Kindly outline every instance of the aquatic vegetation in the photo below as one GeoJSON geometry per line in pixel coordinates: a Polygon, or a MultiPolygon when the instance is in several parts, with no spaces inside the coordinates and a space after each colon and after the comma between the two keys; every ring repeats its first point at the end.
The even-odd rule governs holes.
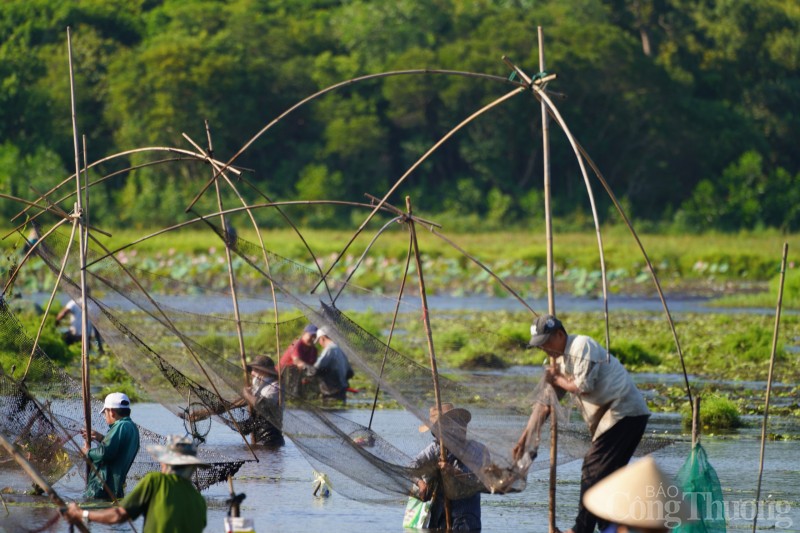
{"type": "MultiPolygon", "coordinates": [[[[733,429],[740,427],[742,424],[736,404],[730,399],[717,395],[703,396],[700,405],[700,418],[701,424],[704,429],[716,430],[733,429]]],[[[688,405],[681,409],[683,427],[687,428],[691,427],[692,419],[691,410],[688,405]]]]}

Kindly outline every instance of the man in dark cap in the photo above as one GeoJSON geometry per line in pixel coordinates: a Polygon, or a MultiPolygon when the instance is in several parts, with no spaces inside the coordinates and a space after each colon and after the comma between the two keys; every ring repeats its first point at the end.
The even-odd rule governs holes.
{"type": "MultiPolygon", "coordinates": [[[[543,350],[555,364],[547,368],[544,379],[553,386],[560,399],[566,392],[574,395],[592,437],[592,444],[583,461],[581,480],[581,499],[575,524],[570,531],[574,533],[592,533],[598,521],[602,529],[607,525],[583,506],[583,495],[594,484],[628,463],[642,437],[650,414],[645,401],[622,364],[593,339],[583,335],[568,335],[561,321],[553,315],[544,315],[537,318],[531,326],[531,339],[529,345],[543,350]]],[[[535,456],[536,451],[531,443],[538,442],[538,430],[550,412],[550,408],[538,403],[533,406],[530,420],[513,451],[516,460],[523,458],[526,453],[535,456]]]]}

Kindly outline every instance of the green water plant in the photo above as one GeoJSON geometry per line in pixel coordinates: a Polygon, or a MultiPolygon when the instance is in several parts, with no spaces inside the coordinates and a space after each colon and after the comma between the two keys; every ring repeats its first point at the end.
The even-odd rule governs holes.
{"type": "MultiPolygon", "coordinates": [[[[702,397],[700,405],[700,421],[701,425],[704,430],[723,430],[734,429],[741,427],[742,423],[736,403],[730,399],[720,395],[715,394],[702,397]]],[[[683,427],[690,428],[692,424],[692,415],[690,406],[686,403],[681,411],[683,427]]]]}

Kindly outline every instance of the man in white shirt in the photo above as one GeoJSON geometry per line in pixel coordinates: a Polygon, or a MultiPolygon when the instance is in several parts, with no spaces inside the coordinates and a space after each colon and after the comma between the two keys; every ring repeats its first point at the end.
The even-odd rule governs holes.
{"type": "MultiPolygon", "coordinates": [[[[542,315],[532,324],[530,345],[545,351],[556,364],[556,369],[548,368],[544,379],[553,386],[560,397],[567,392],[575,397],[591,434],[592,444],[583,461],[581,481],[581,499],[575,525],[568,533],[592,533],[597,523],[603,528],[608,524],[600,520],[583,506],[582,497],[591,486],[628,463],[643,435],[650,412],[643,397],[620,362],[592,338],[582,335],[568,335],[560,320],[552,315],[542,315]]],[[[530,438],[539,439],[529,428],[540,428],[544,419],[549,415],[549,408],[536,403],[528,424],[514,449],[515,460],[520,458],[527,452],[536,455],[527,442],[530,438]]]]}
{"type": "MultiPolygon", "coordinates": [[[[56,317],[56,324],[69,314],[69,326],[67,330],[63,335],[64,342],[69,345],[81,341],[82,337],[82,311],[81,298],[77,300],[71,299],[59,312],[56,317]]],[[[102,339],[99,332],[94,326],[92,322],[87,317],[87,328],[90,340],[93,336],[97,343],[99,353],[103,355],[104,351],[102,339]]],[[[90,301],[89,306],[89,315],[97,314],[99,311],[96,305],[90,301]]]]}
{"type": "Polygon", "coordinates": [[[313,365],[306,364],[298,358],[294,359],[294,364],[305,371],[308,376],[318,376],[321,395],[324,402],[345,402],[350,379],[353,377],[354,373],[345,354],[330,337],[326,328],[318,328],[316,335],[316,341],[322,347],[322,351],[313,365]]]}

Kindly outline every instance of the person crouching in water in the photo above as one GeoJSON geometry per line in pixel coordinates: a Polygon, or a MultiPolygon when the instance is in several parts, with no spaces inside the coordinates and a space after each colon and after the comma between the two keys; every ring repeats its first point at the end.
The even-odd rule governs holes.
{"type": "Polygon", "coordinates": [[[149,472],[143,477],[130,494],[125,497],[118,506],[100,510],[84,510],[74,503],[70,504],[65,514],[67,519],[73,524],[79,521],[109,524],[116,524],[129,520],[136,520],[139,516],[144,515],[143,533],[177,532],[188,533],[201,533],[205,527],[207,507],[205,500],[192,483],[191,479],[197,467],[209,465],[196,457],[196,448],[188,437],[170,436],[167,446],[151,446],[147,449],[161,465],[161,472],[149,472]]]}
{"type": "Polygon", "coordinates": [[[316,341],[322,347],[322,351],[314,364],[309,365],[299,359],[294,359],[294,364],[305,371],[308,376],[316,376],[320,379],[319,386],[321,395],[324,403],[337,402],[346,402],[346,394],[349,387],[349,380],[353,377],[354,373],[346,356],[339,346],[332,340],[325,328],[318,328],[316,335],[316,341]]]}
{"type": "Polygon", "coordinates": [[[243,389],[243,395],[245,399],[255,410],[258,415],[253,432],[260,444],[277,447],[285,444],[281,429],[283,414],[283,404],[280,397],[280,384],[277,379],[278,375],[273,360],[265,355],[258,355],[246,368],[251,376],[251,387],[243,389]]]}
{"type": "Polygon", "coordinates": [[[429,423],[418,428],[422,432],[430,430],[435,440],[420,452],[411,463],[411,468],[420,470],[421,474],[412,493],[419,499],[425,501],[431,500],[429,529],[446,529],[445,497],[449,498],[452,531],[481,531],[481,492],[486,490],[483,484],[473,472],[459,457],[464,457],[475,467],[482,468],[490,462],[489,450],[481,443],[467,438],[467,425],[471,419],[471,414],[468,410],[456,407],[451,403],[441,403],[441,417],[437,408],[432,406],[429,411],[429,423]],[[441,461],[441,450],[438,432],[441,427],[447,451],[445,463],[441,461]],[[452,452],[458,453],[459,458],[452,452]]]}
{"type": "MultiPolygon", "coordinates": [[[[248,404],[253,407],[252,416],[242,423],[241,428],[244,434],[252,434],[258,444],[273,447],[279,447],[285,444],[281,429],[282,425],[283,407],[280,396],[280,388],[274,363],[271,358],[265,355],[258,355],[246,367],[251,377],[251,385],[242,389],[242,396],[230,405],[228,409],[241,408],[248,404]]],[[[222,415],[225,411],[225,406],[221,404],[212,409],[203,408],[189,412],[183,412],[178,415],[192,422],[204,420],[213,415],[222,415]]]]}

